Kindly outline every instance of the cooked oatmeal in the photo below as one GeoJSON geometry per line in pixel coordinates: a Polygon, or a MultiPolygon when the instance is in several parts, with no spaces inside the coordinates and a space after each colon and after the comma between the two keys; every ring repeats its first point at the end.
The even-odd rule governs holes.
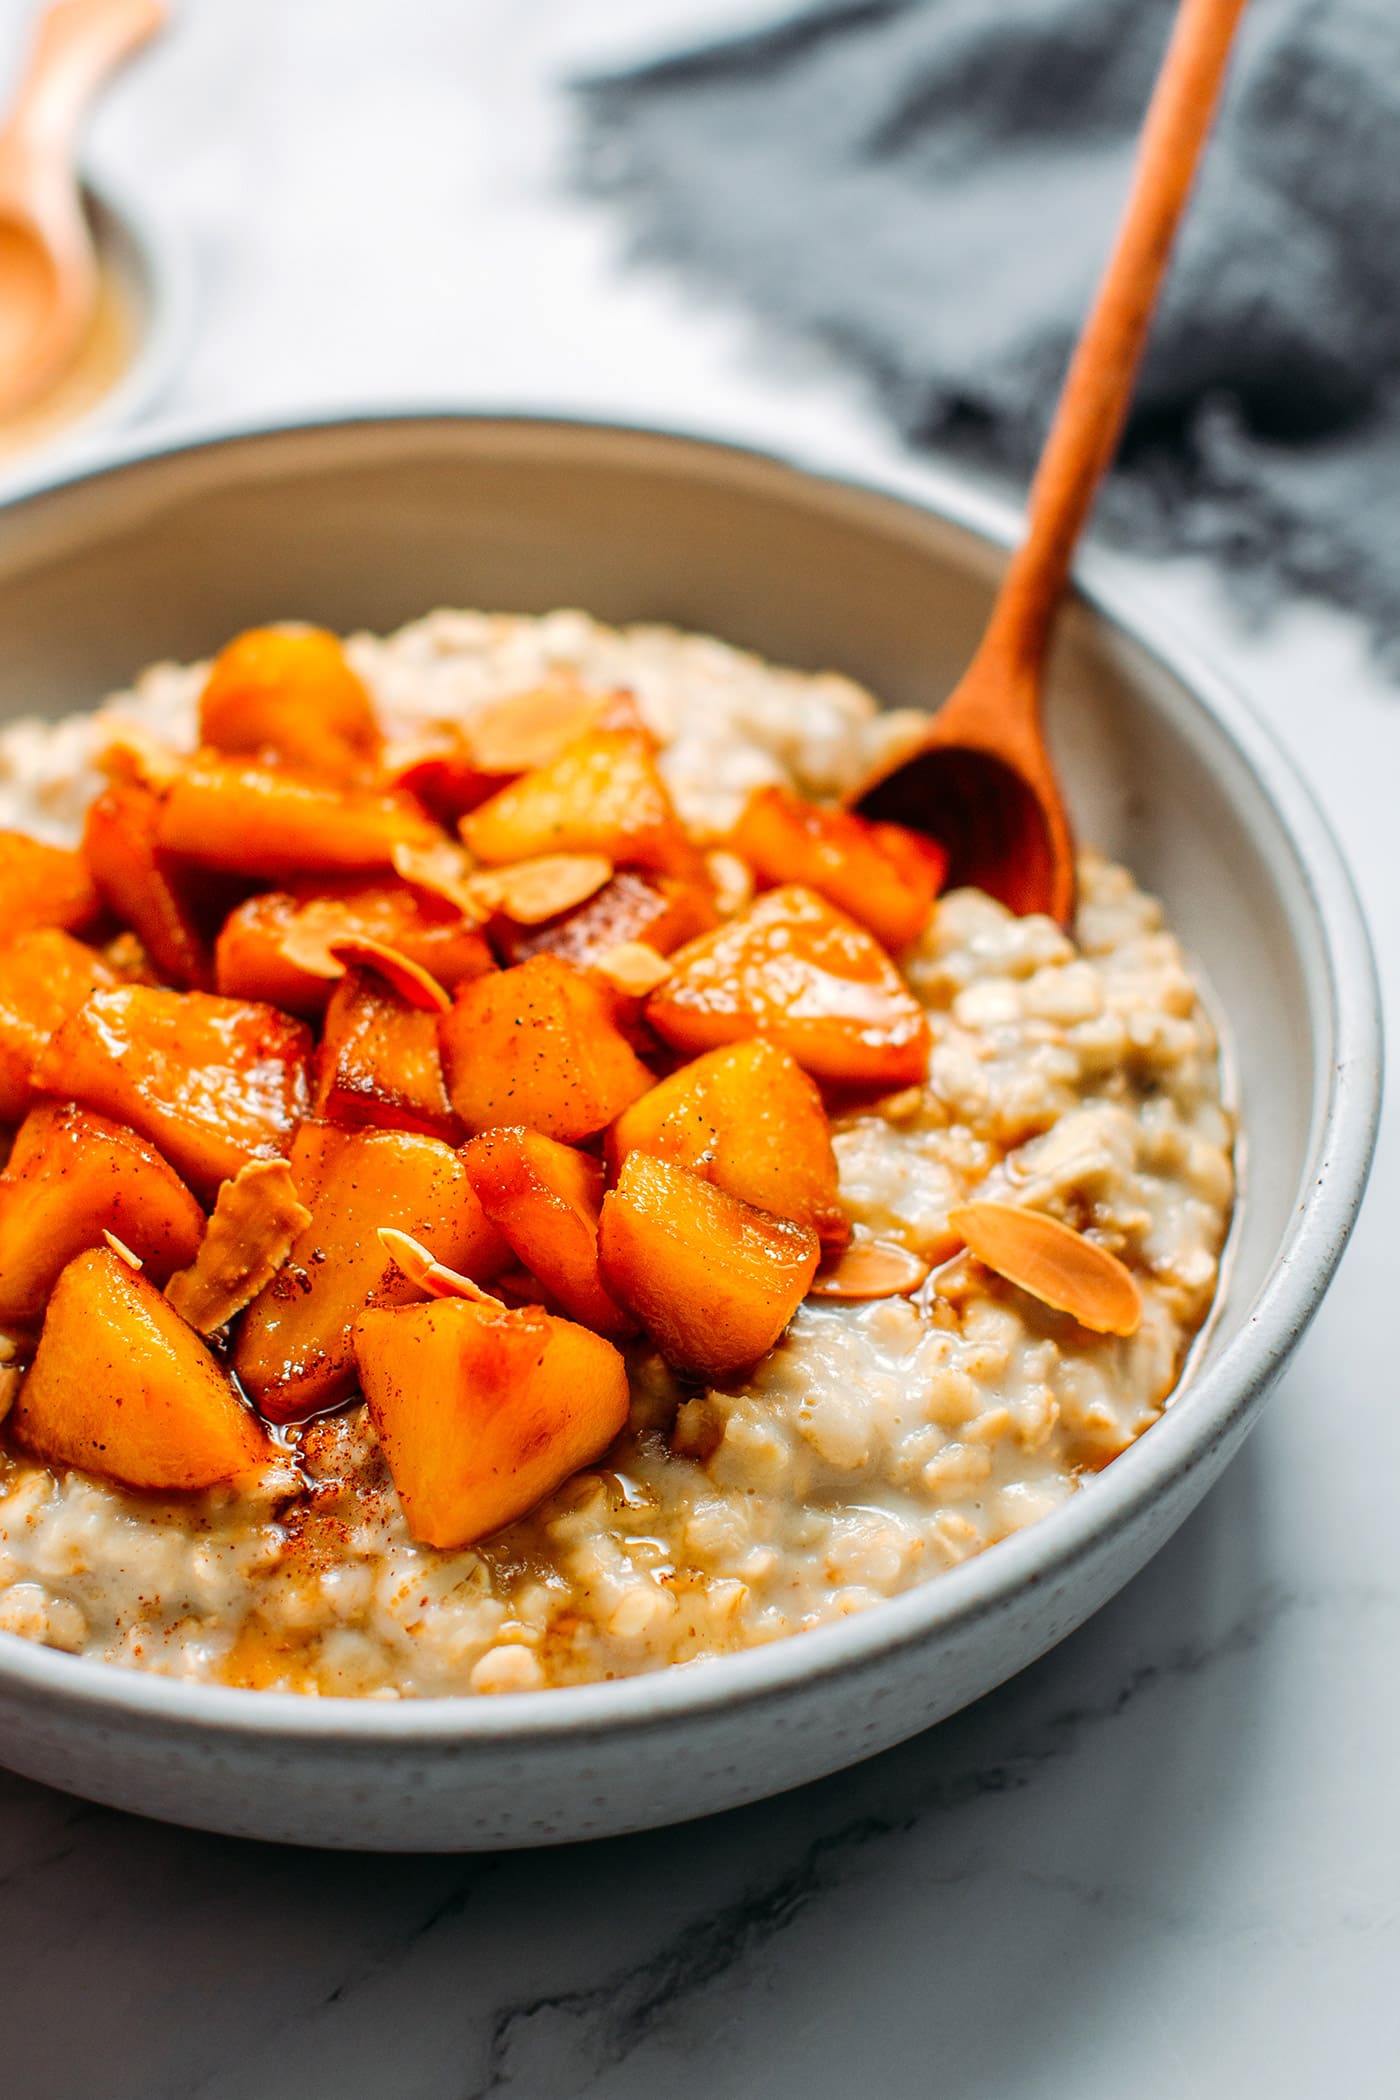
{"type": "MultiPolygon", "coordinates": [[[[968,890],[943,895],[902,967],[932,1032],[927,1078],[832,1120],[842,1199],[858,1237],[897,1243],[932,1266],[919,1292],[858,1303],[804,1301],[784,1336],[749,1375],[709,1385],[678,1377],[645,1341],[626,1344],[631,1421],[606,1454],[507,1528],[474,1547],[440,1551],[412,1539],[366,1409],[358,1404],[287,1432],[256,1479],[171,1499],[127,1492],[77,1470],[50,1469],[12,1445],[0,1454],[0,1627],[60,1648],[194,1679],[382,1697],[518,1690],[622,1676],[753,1646],[854,1612],[953,1566],[1055,1509],[1156,1420],[1211,1304],[1232,1203],[1232,1140],[1213,1029],[1160,907],[1120,868],[1085,854],[1074,938],[968,890]],[[1066,1222],[1127,1264],[1142,1296],[1142,1319],[1131,1337],[1094,1333],[973,1261],[949,1226],[949,1213],[971,1198],[1013,1202],[1066,1222]]],[[[772,783],[828,799],[862,777],[903,724],[845,678],[780,671],[717,641],[650,627],[615,633],[572,611],[535,620],[443,611],[384,639],[356,636],[347,648],[390,737],[403,739],[566,671],[600,693],[626,688],[661,745],[660,766],[689,833],[704,847],[726,838],[751,790],[772,783]]],[[[205,667],[156,666],[94,718],[14,725],[0,736],[0,821],[71,843],[99,786],[92,759],[122,723],[191,749],[205,667]]]]}

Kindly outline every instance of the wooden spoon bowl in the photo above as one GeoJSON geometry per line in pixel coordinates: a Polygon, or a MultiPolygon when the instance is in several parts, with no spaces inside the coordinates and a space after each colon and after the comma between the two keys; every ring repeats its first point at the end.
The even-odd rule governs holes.
{"type": "Polygon", "coordinates": [[[1133,184],[1112,255],[1074,354],[1032,485],[1026,538],[1007,570],[987,631],[968,671],[915,747],[883,765],[850,799],[865,815],[898,821],[936,836],[949,852],[951,884],[975,883],[1018,913],[1043,912],[1068,925],[1075,905],[1074,840],[1040,724],[1044,668],[1075,545],[1119,441],[1144,345],[1173,242],[1222,87],[1233,36],[1247,0],[1182,0],[1146,119],[1133,184]]]}

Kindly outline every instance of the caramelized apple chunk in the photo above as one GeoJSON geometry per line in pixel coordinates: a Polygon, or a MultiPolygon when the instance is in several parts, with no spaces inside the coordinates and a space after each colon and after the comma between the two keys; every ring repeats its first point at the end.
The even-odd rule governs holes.
{"type": "Polygon", "coordinates": [[[461,1135],[444,1080],[438,1036],[438,1016],[403,999],[374,969],[350,968],[334,990],[316,1060],[312,1110],[318,1118],[336,1123],[418,1131],[450,1140],[461,1135]]]}
{"type": "Polygon", "coordinates": [[[35,1358],[11,1414],[12,1432],[25,1447],[52,1465],[73,1466],[138,1491],[177,1492],[210,1488],[257,1465],[269,1455],[265,1437],[228,1378],[200,1339],[145,1278],[107,1248],[82,1253],[64,1269],[54,1288],[35,1358]]]}
{"type": "Polygon", "coordinates": [[[35,928],[0,943],[0,1122],[17,1123],[26,1113],[37,1088],[34,1072],[55,1031],[80,1009],[94,989],[115,985],[115,974],[93,950],[57,928],[35,928]]]}
{"type": "Polygon", "coordinates": [[[221,880],[183,865],[157,847],[161,797],[140,783],[117,781],[110,786],[89,806],[82,848],[94,882],[111,911],[136,935],[158,972],[174,985],[211,990],[213,976],[207,928],[227,901],[221,880]]]}
{"type": "Polygon", "coordinates": [[[618,866],[632,866],[693,880],[701,879],[703,863],[684,831],[656,764],[649,738],[639,730],[598,730],[578,739],[551,762],[514,781],[463,819],[460,828],[467,846],[488,866],[559,852],[601,853],[618,866]]]}
{"type": "Polygon", "coordinates": [[[569,1143],[599,1132],[651,1084],[651,1075],[618,1029],[604,993],[567,963],[543,954],[518,966],[460,986],[453,1008],[440,1022],[444,1060],[453,1107],[469,1132],[506,1124],[522,1124],[569,1143]]]}
{"type": "Polygon", "coordinates": [[[742,913],[677,952],[672,976],[649,998],[646,1018],[662,1039],[691,1054],[761,1034],[780,1044],[817,1080],[849,1088],[891,1088],[923,1080],[928,1067],[928,1020],[889,958],[865,930],[806,887],[791,885],[769,891],[742,913]]]}
{"type": "Polygon", "coordinates": [[[603,1199],[599,1242],[602,1274],[609,1291],[633,1312],[661,1353],[677,1370],[705,1379],[722,1379],[758,1361],[781,1336],[811,1284],[820,1254],[818,1236],[807,1226],[769,1215],[671,1162],[636,1151],[627,1158],[615,1187],[603,1199]]]}
{"type": "Polygon", "coordinates": [[[35,1086],[129,1124],[151,1140],[197,1193],[212,1200],[220,1184],[251,1159],[282,1155],[308,1107],[308,1029],[271,1007],[204,994],[129,985],[96,992],[62,1025],[42,1053],[35,1070],[35,1086]]]}
{"type": "Polygon", "coordinates": [[[77,1254],[102,1245],[104,1232],[111,1231],[134,1251],[155,1283],[164,1283],[171,1273],[193,1259],[204,1232],[204,1217],[198,1202],[156,1150],[136,1132],[75,1104],[44,1103],[31,1111],[20,1128],[0,1183],[0,1324],[28,1325],[38,1321],[60,1273],[77,1254]]]}
{"type": "Polygon", "coordinates": [[[430,972],[447,989],[496,967],[484,934],[463,911],[405,881],[349,877],[337,882],[308,882],[250,898],[227,917],[215,950],[216,989],[229,996],[262,1000],[312,1020],[323,1013],[344,967],[330,953],[332,942],[349,937],[374,939],[393,947],[430,972]]]}
{"type": "Polygon", "coordinates": [[[603,1173],[599,1162],[534,1130],[507,1127],[490,1130],[469,1141],[462,1154],[472,1185],[486,1213],[516,1255],[567,1315],[598,1332],[619,1338],[635,1333],[635,1324],[610,1296],[602,1281],[597,1250],[603,1173]]]}
{"type": "Polygon", "coordinates": [[[202,754],[181,771],[162,803],[156,844],[205,867],[276,881],[298,874],[341,874],[390,869],[396,846],[431,848],[443,835],[417,803],[406,794],[337,785],[287,769],[202,754]]]}
{"type": "Polygon", "coordinates": [[[757,1209],[813,1227],[828,1253],[843,1247],[851,1227],[839,1195],[838,1172],[826,1113],[816,1086],[789,1053],[776,1044],[760,1038],[708,1052],[658,1083],[622,1114],[608,1135],[608,1160],[614,1175],[636,1149],[686,1168],[757,1209]]]}
{"type": "Polygon", "coordinates": [[[446,1298],[413,1306],[365,1311],[355,1326],[355,1351],[368,1406],[412,1535],[432,1547],[459,1548],[478,1542],[522,1516],[582,1467],[598,1459],[628,1420],[629,1394],[625,1365],[617,1349],[597,1334],[531,1307],[514,1310],[486,1303],[446,1298]]]}
{"type": "Polygon", "coordinates": [[[268,1420],[297,1421],[347,1397],[356,1382],[350,1329],[366,1305],[398,1305],[419,1295],[378,1239],[377,1228],[391,1226],[429,1243],[444,1263],[485,1283],[510,1259],[508,1247],[486,1218],[459,1155],[435,1138],[407,1132],[339,1131],[308,1121],[298,1133],[289,1156],[298,1196],[312,1213],[312,1223],[298,1238],[284,1267],[244,1314],[232,1359],[238,1376],[268,1420]]]}
{"type": "Polygon", "coordinates": [[[799,883],[821,895],[868,928],[882,945],[896,952],[910,945],[922,931],[947,870],[947,852],[933,841],[900,826],[873,823],[851,813],[816,805],[772,784],[753,792],[732,835],[733,846],[751,865],[763,886],[799,883]]]}
{"type": "Polygon", "coordinates": [[[40,841],[14,829],[0,829],[0,927],[7,937],[40,927],[55,927],[70,932],[83,932],[96,918],[102,904],[81,854],[40,841]]]}
{"type": "Polygon", "coordinates": [[[200,736],[205,745],[226,754],[271,758],[334,781],[353,781],[376,763],[382,742],[369,692],[347,661],[343,647],[334,634],[312,627],[285,625],[248,630],[227,644],[212,666],[199,702],[200,736]]]}

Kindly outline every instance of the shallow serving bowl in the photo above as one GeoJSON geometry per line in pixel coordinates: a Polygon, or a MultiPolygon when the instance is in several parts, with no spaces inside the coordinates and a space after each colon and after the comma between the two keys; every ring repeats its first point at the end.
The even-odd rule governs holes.
{"type": "MultiPolygon", "coordinates": [[[[1156,891],[1214,989],[1234,1052],[1246,1143],[1246,1176],[1223,1303],[1188,1385],[1158,1424],[1068,1505],[977,1559],[851,1619],[750,1653],[621,1682],[493,1699],[361,1702],[189,1685],[0,1638],[0,1758],[15,1769],[109,1803],[232,1833],[360,1848],[464,1849],[541,1843],[658,1825],[759,1798],[872,1754],[959,1709],[1049,1649],[1126,1582],[1182,1521],[1237,1449],[1320,1301],[1354,1220],[1369,1163],[1380,1084],[1379,1024],[1370,951],[1349,881],[1324,823],[1270,738],[1223,682],[1159,636],[1087,564],[1054,668],[1051,719],[1079,828],[1156,891]]],[[[609,621],[661,620],[716,633],[781,661],[853,673],[894,704],[936,704],[972,652],[1014,520],[950,481],[934,511],[715,444],[614,427],[502,417],[415,416],[245,433],[119,459],[99,471],[32,488],[0,511],[0,715],[87,707],[151,659],[204,655],[240,626],[282,616],[381,630],[443,603],[529,612],[576,604],[609,621]]]]}

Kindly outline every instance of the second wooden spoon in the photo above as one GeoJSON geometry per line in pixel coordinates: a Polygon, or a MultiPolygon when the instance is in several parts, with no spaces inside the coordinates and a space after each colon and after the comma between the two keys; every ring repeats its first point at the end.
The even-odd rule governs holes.
{"type": "Polygon", "coordinates": [[[1182,0],[1144,126],[1132,189],[1114,249],[1071,362],[1031,490],[1026,538],[1008,566],[984,638],[963,678],[918,742],[865,782],[851,799],[866,816],[896,821],[936,836],[950,852],[949,883],[981,887],[1019,913],[1045,912],[1067,925],[1075,907],[1074,851],[1068,818],[1041,728],[1041,689],[1055,615],[1063,595],[1075,545],[1118,444],[1160,285],[1221,88],[1234,32],[1247,0],[1182,0]]]}

